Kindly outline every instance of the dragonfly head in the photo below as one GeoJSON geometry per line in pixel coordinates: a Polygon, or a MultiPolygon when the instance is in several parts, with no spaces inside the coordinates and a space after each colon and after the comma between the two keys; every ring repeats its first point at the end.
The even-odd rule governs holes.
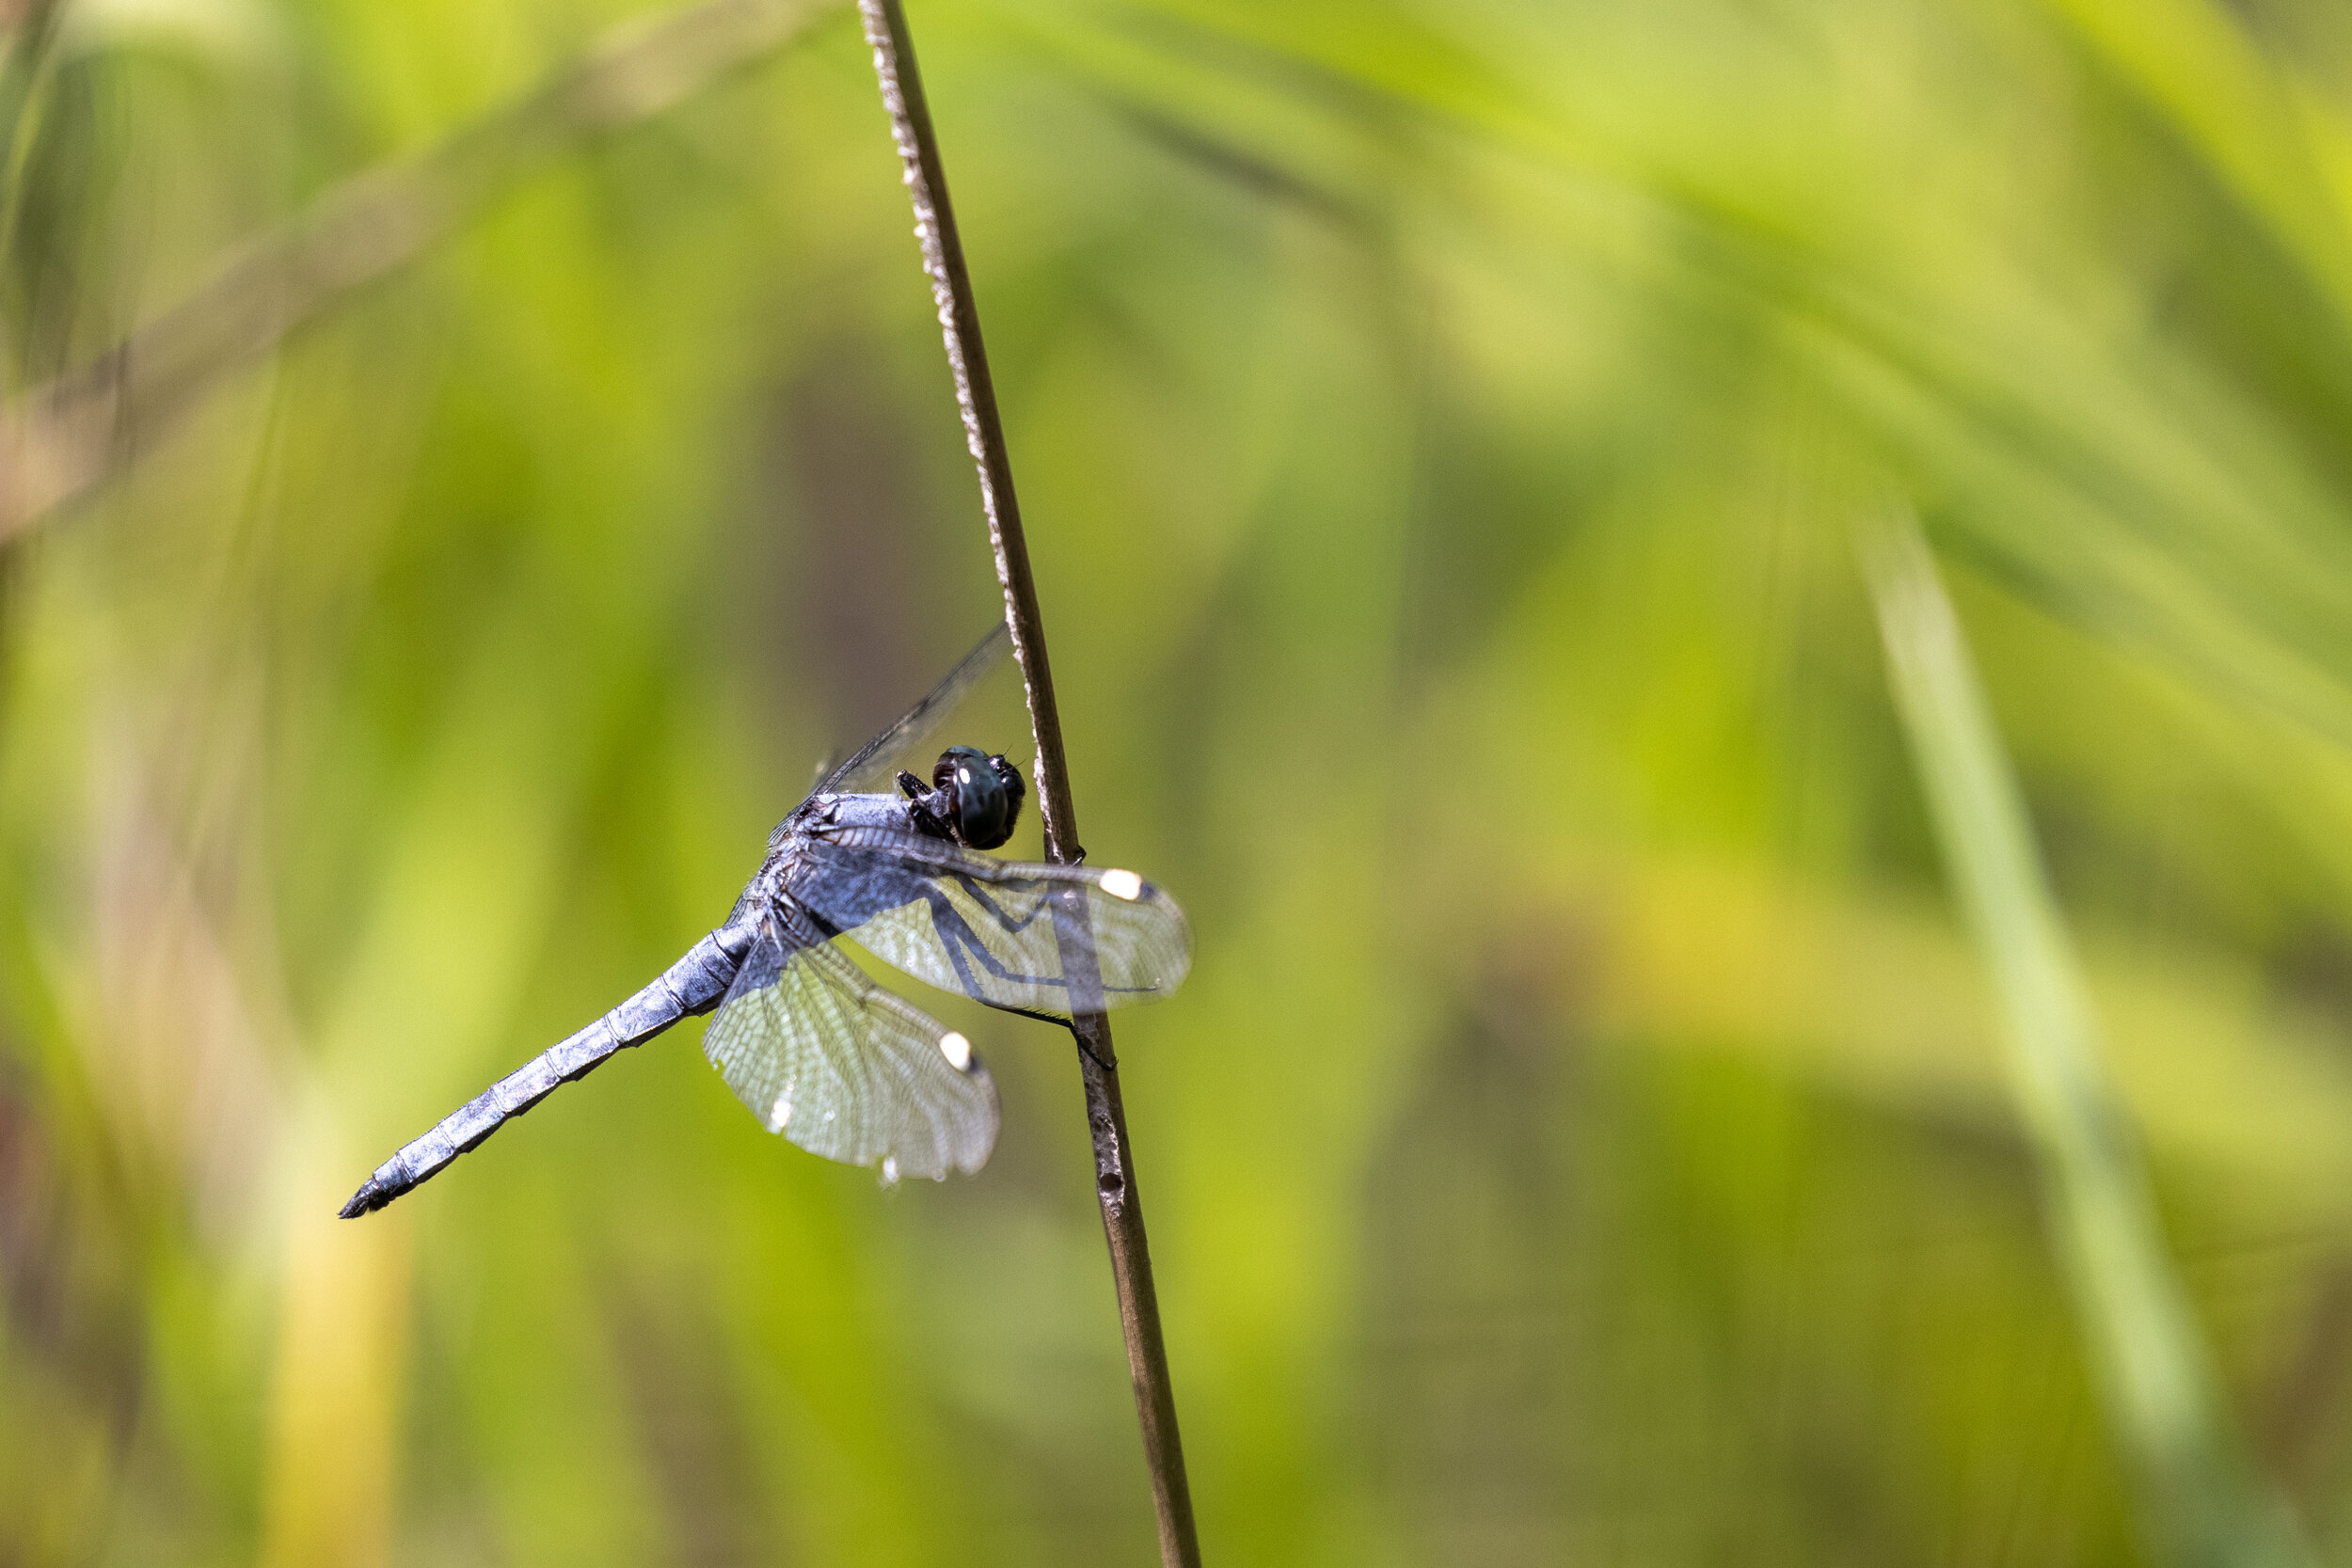
{"type": "Polygon", "coordinates": [[[972,747],[959,745],[944,752],[933,768],[933,788],[945,796],[945,817],[954,838],[970,847],[988,850],[1003,844],[1012,834],[1026,791],[1021,774],[1001,753],[991,755],[972,747]]]}

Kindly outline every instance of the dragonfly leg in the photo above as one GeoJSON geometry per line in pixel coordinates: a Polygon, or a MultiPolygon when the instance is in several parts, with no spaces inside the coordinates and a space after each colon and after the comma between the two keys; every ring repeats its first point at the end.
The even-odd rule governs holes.
{"type": "MultiPolygon", "coordinates": [[[[969,966],[974,959],[993,978],[1008,983],[1052,987],[1065,984],[1059,977],[1016,974],[992,952],[962,914],[942,893],[932,890],[926,893],[935,928],[967,994],[983,1001],[987,999],[979,979],[969,966]]],[[[1017,931],[1023,927],[1007,925],[1007,930],[1017,931]]]]}
{"type": "MultiPolygon", "coordinates": [[[[993,977],[1003,982],[1068,990],[1069,981],[1065,976],[1027,974],[1014,972],[990,949],[964,915],[937,889],[930,889],[924,894],[932,914],[934,927],[966,993],[984,1002],[989,1001],[970,965],[973,959],[993,977]]],[[[1046,906],[1045,899],[1018,920],[967,879],[959,879],[960,884],[1006,933],[1017,935],[1032,924],[1046,906]]],[[[1101,986],[1104,996],[1134,994],[1151,988],[1101,986]]],[[[1021,1011],[1010,1007],[999,1007],[1007,1011],[1021,1011]]]]}
{"type": "Polygon", "coordinates": [[[1016,919],[972,877],[958,874],[956,880],[961,889],[1009,934],[1018,934],[1027,928],[1047,907],[1047,901],[1041,897],[1027,914],[1016,919]]]}

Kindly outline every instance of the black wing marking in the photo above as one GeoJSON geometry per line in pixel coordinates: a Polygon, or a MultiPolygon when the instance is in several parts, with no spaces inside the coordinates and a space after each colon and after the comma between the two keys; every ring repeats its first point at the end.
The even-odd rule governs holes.
{"type": "Polygon", "coordinates": [[[977,1171],[991,1153],[998,1124],[998,1102],[991,1077],[963,1037],[874,983],[787,902],[771,909],[705,1038],[705,1052],[736,1093],[768,1127],[811,1153],[850,1164],[881,1166],[885,1180],[977,1171]]]}
{"type": "Polygon", "coordinates": [[[832,928],[847,932],[879,958],[930,984],[1010,1010],[1063,1016],[1166,996],[1184,978],[1191,958],[1189,929],[1180,907],[1163,890],[1128,871],[1051,863],[1004,862],[926,835],[876,828],[820,829],[808,843],[789,881],[789,894],[832,928]]]}
{"type": "Polygon", "coordinates": [[[813,793],[895,793],[895,774],[905,766],[928,779],[931,756],[919,756],[921,766],[913,765],[941,724],[976,685],[992,672],[1010,647],[1006,626],[999,621],[928,695],[898,721],[825,776],[813,793]]]}

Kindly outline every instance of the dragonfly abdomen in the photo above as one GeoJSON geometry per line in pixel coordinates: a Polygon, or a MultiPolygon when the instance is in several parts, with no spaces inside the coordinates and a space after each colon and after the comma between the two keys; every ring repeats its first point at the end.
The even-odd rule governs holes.
{"type": "Polygon", "coordinates": [[[434,1175],[512,1119],[532,1108],[560,1085],[582,1077],[621,1050],[645,1042],[687,1016],[710,1010],[723,999],[754,937],[751,926],[729,926],[707,935],[663,974],[609,1013],[511,1073],[406,1146],[376,1170],[340,1212],[347,1219],[378,1210],[434,1175]]]}

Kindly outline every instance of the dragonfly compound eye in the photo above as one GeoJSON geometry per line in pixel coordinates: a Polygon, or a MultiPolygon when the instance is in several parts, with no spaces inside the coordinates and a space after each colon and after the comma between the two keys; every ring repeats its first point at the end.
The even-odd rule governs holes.
{"type": "Polygon", "coordinates": [[[1012,833],[1025,792],[1018,771],[1000,754],[993,757],[973,747],[955,747],[943,753],[933,771],[934,787],[947,791],[948,824],[958,840],[972,847],[986,849],[1002,845],[1012,833]]]}

